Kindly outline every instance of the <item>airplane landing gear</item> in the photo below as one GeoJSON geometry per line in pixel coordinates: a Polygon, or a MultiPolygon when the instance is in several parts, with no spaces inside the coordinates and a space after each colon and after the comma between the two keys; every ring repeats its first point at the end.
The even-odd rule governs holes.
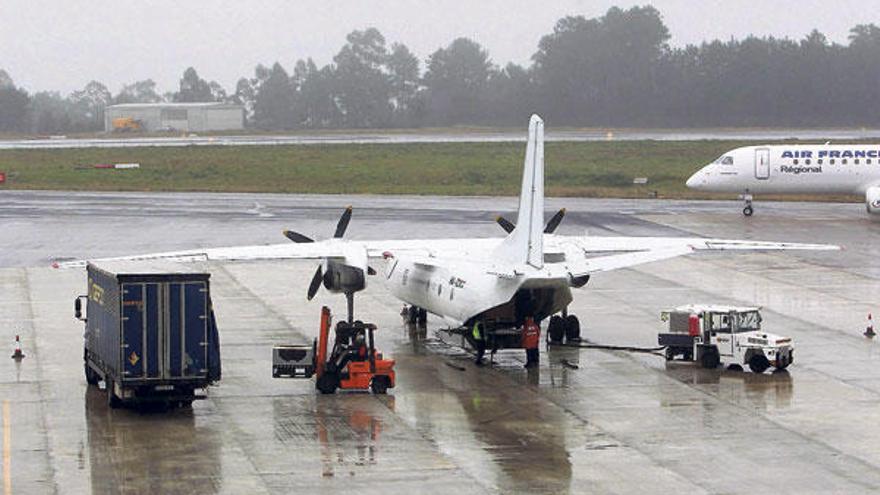
{"type": "Polygon", "coordinates": [[[753,216],[754,211],[752,205],[753,197],[750,193],[746,193],[740,196],[744,201],[744,207],[742,211],[743,215],[747,217],[753,216]]]}
{"type": "Polygon", "coordinates": [[[414,306],[403,307],[405,308],[400,312],[406,322],[413,325],[417,324],[421,326],[426,325],[427,319],[427,312],[425,309],[414,306]]]}
{"type": "Polygon", "coordinates": [[[547,332],[549,342],[557,344],[562,343],[564,339],[569,342],[576,342],[580,341],[580,323],[578,318],[574,315],[563,313],[563,315],[555,315],[550,318],[547,332]]]}

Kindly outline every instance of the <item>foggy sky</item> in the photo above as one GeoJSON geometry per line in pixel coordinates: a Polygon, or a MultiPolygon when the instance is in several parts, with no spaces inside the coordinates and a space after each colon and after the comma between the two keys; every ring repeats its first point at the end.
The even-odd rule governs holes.
{"type": "Polygon", "coordinates": [[[880,23],[880,0],[657,0],[637,2],[606,0],[443,0],[261,0],[257,1],[205,0],[191,1],[171,0],[0,0],[0,66],[29,91],[59,90],[65,95],[96,78],[116,93],[125,83],[152,77],[162,92],[176,89],[183,69],[193,65],[204,79],[216,80],[231,92],[238,77],[251,77],[258,62],[269,65],[279,60],[289,71],[297,59],[312,56],[319,65],[327,64],[344,43],[347,32],[372,26],[381,30],[387,42],[402,41],[423,61],[430,53],[459,36],[471,37],[486,47],[495,63],[502,65],[510,61],[527,65],[541,36],[552,31],[555,21],[566,15],[601,16],[611,5],[623,8],[650,3],[662,13],[676,46],[712,39],[742,38],[750,34],[800,38],[816,27],[832,41],[846,43],[849,29],[858,23],[880,23]]]}

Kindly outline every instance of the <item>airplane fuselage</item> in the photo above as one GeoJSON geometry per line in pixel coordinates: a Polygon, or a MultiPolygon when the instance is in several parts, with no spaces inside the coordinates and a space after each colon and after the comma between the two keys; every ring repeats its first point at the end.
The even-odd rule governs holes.
{"type": "Polygon", "coordinates": [[[495,270],[491,262],[465,261],[459,258],[423,258],[393,257],[386,260],[384,274],[386,287],[397,298],[408,304],[423,308],[455,325],[468,324],[475,319],[488,320],[516,325],[523,316],[530,315],[540,319],[558,312],[565,308],[572,300],[569,281],[563,278],[527,278],[515,273],[500,273],[495,270]]]}
{"type": "Polygon", "coordinates": [[[849,145],[774,145],[741,147],[726,153],[714,162],[702,168],[687,181],[687,186],[693,189],[714,192],[747,193],[756,194],[865,195],[869,211],[880,205],[871,206],[873,201],[880,198],[880,149],[880,145],[853,144],[849,145]]]}

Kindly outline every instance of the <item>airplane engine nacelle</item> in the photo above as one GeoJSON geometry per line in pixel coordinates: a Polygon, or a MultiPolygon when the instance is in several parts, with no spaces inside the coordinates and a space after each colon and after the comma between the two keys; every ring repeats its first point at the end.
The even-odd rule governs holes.
{"type": "Polygon", "coordinates": [[[326,289],[332,292],[344,292],[342,293],[356,292],[364,289],[366,284],[364,271],[359,268],[331,261],[327,263],[327,266],[323,274],[323,284],[326,289]]]}
{"type": "Polygon", "coordinates": [[[869,214],[880,214],[880,187],[869,187],[866,191],[866,209],[869,214]]]}

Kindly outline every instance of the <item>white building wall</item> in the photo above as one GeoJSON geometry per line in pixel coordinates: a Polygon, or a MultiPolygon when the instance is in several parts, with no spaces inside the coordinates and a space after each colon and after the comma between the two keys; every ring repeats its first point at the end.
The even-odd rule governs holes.
{"type": "Polygon", "coordinates": [[[105,131],[112,132],[112,119],[129,117],[141,121],[143,127],[148,133],[170,128],[178,131],[191,132],[238,130],[243,129],[243,108],[239,106],[222,104],[213,105],[195,104],[153,104],[149,105],[121,105],[108,107],[105,112],[105,131]]]}

